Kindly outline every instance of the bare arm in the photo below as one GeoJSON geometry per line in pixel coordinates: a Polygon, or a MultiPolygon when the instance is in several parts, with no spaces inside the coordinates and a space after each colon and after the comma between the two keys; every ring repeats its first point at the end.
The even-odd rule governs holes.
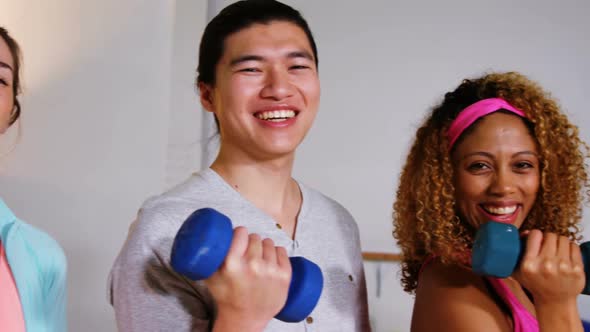
{"type": "Polygon", "coordinates": [[[482,278],[465,269],[454,266],[445,266],[435,261],[423,271],[416,294],[416,299],[413,312],[411,331],[416,332],[439,331],[453,331],[512,332],[512,323],[509,317],[488,293],[484,282],[482,278]]]}

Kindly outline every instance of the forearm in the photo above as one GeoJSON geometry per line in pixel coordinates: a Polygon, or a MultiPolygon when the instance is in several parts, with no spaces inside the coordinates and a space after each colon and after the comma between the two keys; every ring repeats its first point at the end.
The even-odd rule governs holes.
{"type": "Polygon", "coordinates": [[[539,303],[534,306],[537,314],[537,318],[541,332],[559,331],[570,332],[583,332],[583,328],[579,314],[577,304],[575,299],[566,303],[539,303]]]}

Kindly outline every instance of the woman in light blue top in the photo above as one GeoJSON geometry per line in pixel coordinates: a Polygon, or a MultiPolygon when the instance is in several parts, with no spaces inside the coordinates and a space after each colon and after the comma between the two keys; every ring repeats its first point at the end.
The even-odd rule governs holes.
{"type": "MultiPolygon", "coordinates": [[[[47,234],[19,220],[15,216],[0,197],[0,244],[5,252],[10,272],[18,293],[25,327],[27,332],[62,332],[67,330],[66,317],[66,258],[59,244],[47,234]]],[[[16,97],[20,90],[20,78],[19,74],[20,60],[20,51],[17,43],[7,32],[4,28],[0,27],[0,135],[5,132],[7,128],[14,124],[20,115],[21,107],[16,97]]],[[[0,322],[0,330],[2,330],[2,322],[0,322]]]]}

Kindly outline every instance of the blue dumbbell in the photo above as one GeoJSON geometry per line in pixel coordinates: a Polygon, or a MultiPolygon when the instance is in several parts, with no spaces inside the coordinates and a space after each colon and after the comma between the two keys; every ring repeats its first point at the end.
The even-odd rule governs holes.
{"type": "MultiPolygon", "coordinates": [[[[212,208],[203,208],[192,213],[183,224],[175,237],[171,254],[171,265],[176,272],[192,280],[201,280],[206,279],[218,270],[228,253],[233,235],[232,223],[228,217],[212,208]]],[[[286,303],[282,309],[274,318],[287,322],[298,322],[308,317],[315,307],[320,297],[323,287],[323,276],[320,268],[314,263],[302,257],[289,257],[292,268],[292,275],[286,303]]]]}
{"type": "MultiPolygon", "coordinates": [[[[518,229],[513,225],[490,221],[480,227],[476,235],[472,251],[472,268],[475,273],[482,275],[505,278],[511,275],[518,265],[525,251],[526,241],[521,241],[520,235],[518,229]]],[[[583,259],[586,278],[586,283],[582,293],[590,296],[590,242],[585,242],[580,245],[583,259]]]]}

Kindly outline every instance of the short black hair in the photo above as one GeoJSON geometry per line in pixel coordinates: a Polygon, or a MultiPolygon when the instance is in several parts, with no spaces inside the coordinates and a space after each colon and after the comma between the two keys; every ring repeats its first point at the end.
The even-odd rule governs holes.
{"type": "Polygon", "coordinates": [[[289,6],[278,1],[272,0],[243,0],[234,3],[226,7],[216,16],[209,22],[204,31],[200,44],[196,83],[204,83],[210,85],[214,85],[216,80],[215,73],[217,65],[223,55],[225,39],[232,34],[255,24],[267,24],[273,21],[284,21],[292,23],[301,28],[306,34],[312,49],[316,67],[318,66],[318,61],[317,48],[311,31],[306,21],[300,13],[300,12],[289,6]]]}

